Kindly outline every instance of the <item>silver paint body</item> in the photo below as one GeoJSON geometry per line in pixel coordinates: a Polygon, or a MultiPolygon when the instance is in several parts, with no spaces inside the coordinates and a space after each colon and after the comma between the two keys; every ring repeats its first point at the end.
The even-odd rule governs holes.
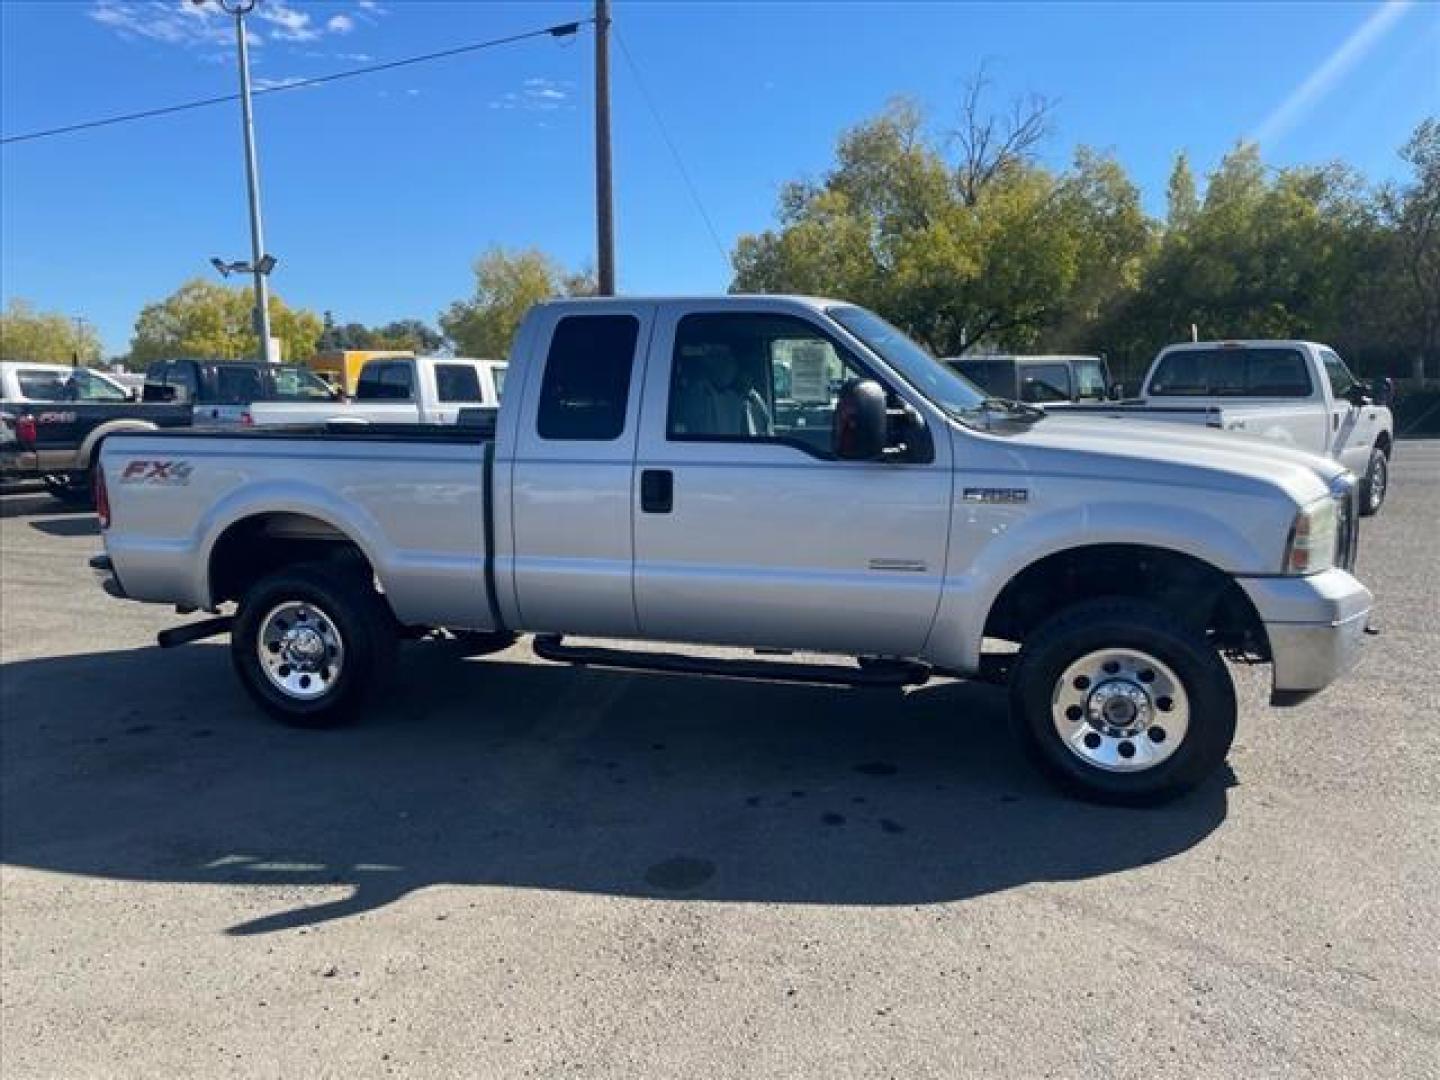
{"type": "MultiPolygon", "coordinates": [[[[1098,425],[1093,419],[1054,416],[1029,427],[972,428],[947,417],[824,313],[829,301],[784,297],[725,297],[704,299],[559,301],[534,308],[517,335],[496,435],[494,474],[495,600],[509,628],[596,636],[918,657],[959,672],[977,671],[985,619],[1005,583],[1038,559],[1074,547],[1105,543],[1147,544],[1192,555],[1237,578],[1286,655],[1276,655],[1276,689],[1319,690],[1353,663],[1372,597],[1346,570],[1279,578],[1296,510],[1327,496],[1342,467],[1326,458],[1255,439],[1169,424],[1098,425]],[[675,326],[684,314],[703,311],[779,311],[812,321],[853,349],[919,413],[934,435],[935,459],[927,464],[824,461],[780,444],[667,442],[665,417],[675,326]],[[640,328],[624,432],[613,442],[552,442],[535,433],[543,364],[556,321],[569,314],[603,312],[636,315],[640,328]],[[648,515],[639,508],[639,475],[647,467],[674,472],[674,512],[648,515]],[[965,499],[965,490],[1005,493],[1003,497],[965,499]]],[[[105,541],[121,584],[133,599],[210,607],[209,554],[227,527],[258,513],[284,513],[344,533],[366,553],[397,616],[406,623],[490,629],[493,622],[484,576],[483,446],[462,443],[174,436],[111,438],[102,450],[114,519],[105,541]],[[122,482],[128,462],[182,459],[194,467],[184,484],[122,482]]]]}

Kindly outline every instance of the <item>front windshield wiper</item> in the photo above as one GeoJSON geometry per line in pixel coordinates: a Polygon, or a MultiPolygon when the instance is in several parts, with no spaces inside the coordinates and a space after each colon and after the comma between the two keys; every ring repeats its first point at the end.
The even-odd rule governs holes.
{"type": "Polygon", "coordinates": [[[962,411],[974,415],[987,416],[998,413],[1008,419],[1020,423],[1033,424],[1049,415],[1044,408],[1033,404],[997,397],[985,397],[974,406],[962,411]]]}

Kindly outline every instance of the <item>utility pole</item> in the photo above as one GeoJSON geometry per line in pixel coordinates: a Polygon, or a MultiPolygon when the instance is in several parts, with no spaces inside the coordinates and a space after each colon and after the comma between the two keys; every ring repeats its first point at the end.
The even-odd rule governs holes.
{"type": "MultiPolygon", "coordinates": [[[[246,165],[252,256],[249,264],[235,263],[222,264],[219,260],[211,260],[225,277],[232,271],[246,270],[253,274],[255,305],[252,315],[253,325],[259,340],[258,357],[262,362],[278,362],[279,357],[273,354],[270,317],[268,305],[268,275],[277,260],[265,254],[261,213],[258,168],[253,122],[248,43],[244,20],[259,0],[216,0],[220,8],[234,18],[238,53],[244,146],[246,165]]],[[[207,0],[191,0],[197,6],[203,6],[207,0]]]]}
{"type": "Polygon", "coordinates": [[[595,100],[597,252],[599,293],[603,296],[615,296],[615,273],[609,70],[610,0],[596,0],[595,15],[595,100]]]}
{"type": "Polygon", "coordinates": [[[220,0],[221,6],[235,17],[240,73],[242,109],[252,250],[251,266],[253,271],[255,305],[254,322],[259,341],[259,359],[263,362],[277,362],[279,358],[272,354],[267,273],[263,270],[264,254],[257,157],[255,145],[247,35],[243,17],[252,10],[256,0],[231,6],[226,0],[220,0]]]}

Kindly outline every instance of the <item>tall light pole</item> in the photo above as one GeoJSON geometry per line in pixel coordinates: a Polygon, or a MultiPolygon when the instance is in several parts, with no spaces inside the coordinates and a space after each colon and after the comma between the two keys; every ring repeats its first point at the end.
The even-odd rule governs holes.
{"type": "Polygon", "coordinates": [[[598,281],[599,295],[610,296],[615,294],[615,270],[609,76],[609,55],[610,7],[609,0],[596,0],[595,15],[596,205],[598,281]]]}
{"type": "MultiPolygon", "coordinates": [[[[221,9],[233,17],[235,23],[240,77],[240,92],[246,165],[252,254],[249,267],[253,273],[255,304],[253,316],[255,330],[259,339],[259,359],[268,362],[278,362],[279,358],[272,353],[270,315],[268,307],[268,272],[276,260],[265,255],[261,213],[257,153],[255,145],[247,35],[243,18],[254,9],[258,0],[215,0],[221,9]]],[[[197,6],[205,4],[206,0],[192,0],[197,6]]]]}

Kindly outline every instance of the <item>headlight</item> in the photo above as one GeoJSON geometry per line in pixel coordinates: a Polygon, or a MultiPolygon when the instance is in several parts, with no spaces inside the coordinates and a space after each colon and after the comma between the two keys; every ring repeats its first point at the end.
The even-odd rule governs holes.
{"type": "Polygon", "coordinates": [[[1292,526],[1283,570],[1285,574],[1298,575],[1314,573],[1332,568],[1336,563],[1337,542],[1339,537],[1336,498],[1327,497],[1310,504],[1299,511],[1292,526]]]}

